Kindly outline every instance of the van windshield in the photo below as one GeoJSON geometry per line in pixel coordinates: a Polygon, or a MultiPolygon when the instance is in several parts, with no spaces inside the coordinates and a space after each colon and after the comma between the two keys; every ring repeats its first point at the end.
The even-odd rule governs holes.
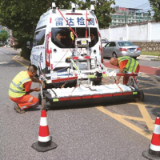
{"type": "MultiPolygon", "coordinates": [[[[75,38],[76,38],[74,34],[68,29],[70,28],[52,28],[51,33],[51,39],[54,44],[60,48],[75,48],[75,38]]],[[[98,41],[98,37],[97,28],[90,28],[90,33],[91,41],[89,45],[89,47],[93,47],[98,41]]],[[[72,28],[78,36],[78,38],[85,38],[85,34],[86,28],[72,28]]],[[[87,32],[88,34],[88,38],[89,36],[89,28],[87,32]]]]}

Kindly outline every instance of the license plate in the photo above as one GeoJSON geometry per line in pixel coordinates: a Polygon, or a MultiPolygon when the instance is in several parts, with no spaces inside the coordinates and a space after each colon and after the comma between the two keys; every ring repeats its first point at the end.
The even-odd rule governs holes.
{"type": "Polygon", "coordinates": [[[136,50],[134,49],[129,49],[129,51],[133,52],[134,51],[136,50]]]}

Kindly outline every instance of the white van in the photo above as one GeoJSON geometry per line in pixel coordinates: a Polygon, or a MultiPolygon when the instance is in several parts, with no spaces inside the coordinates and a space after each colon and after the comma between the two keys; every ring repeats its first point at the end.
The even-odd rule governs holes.
{"type": "MultiPolygon", "coordinates": [[[[94,13],[94,6],[91,10],[85,9],[87,10],[76,10],[73,4],[72,10],[61,10],[56,7],[54,3],[52,3],[52,8],[42,15],[39,20],[35,31],[33,43],[33,47],[31,51],[31,55],[30,57],[31,63],[37,66],[39,70],[41,70],[46,76],[48,80],[52,79],[52,75],[56,73],[60,76],[65,76],[64,72],[69,68],[70,68],[70,64],[69,57],[72,57],[78,54],[82,57],[89,54],[91,58],[96,57],[97,61],[102,62],[103,60],[101,40],[101,36],[99,31],[99,27],[97,19],[94,13]],[[79,43],[78,40],[87,40],[88,43],[88,47],[83,47],[83,44],[80,48],[76,43],[79,43]]],[[[94,61],[91,59],[91,65],[90,70],[95,69],[94,61]]],[[[84,70],[86,69],[85,65],[81,65],[79,70],[84,70]]]]}

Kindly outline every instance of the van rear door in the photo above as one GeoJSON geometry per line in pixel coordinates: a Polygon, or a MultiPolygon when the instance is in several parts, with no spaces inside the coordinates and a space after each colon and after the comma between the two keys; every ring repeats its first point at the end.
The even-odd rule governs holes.
{"type": "Polygon", "coordinates": [[[46,31],[45,42],[45,61],[46,67],[51,67],[51,55],[52,57],[51,53],[52,55],[51,41],[51,27],[47,27],[46,31]]]}

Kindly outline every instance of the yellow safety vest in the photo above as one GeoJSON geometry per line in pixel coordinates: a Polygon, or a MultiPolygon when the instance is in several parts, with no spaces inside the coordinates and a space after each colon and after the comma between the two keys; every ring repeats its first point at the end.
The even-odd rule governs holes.
{"type": "Polygon", "coordinates": [[[128,60],[128,61],[124,69],[123,68],[124,71],[135,72],[137,68],[137,67],[139,64],[139,62],[135,60],[135,59],[128,56],[122,56],[124,57],[119,57],[118,59],[118,63],[119,65],[122,61],[127,60],[128,60]]]}
{"type": "Polygon", "coordinates": [[[16,75],[12,81],[9,88],[9,96],[13,98],[16,98],[21,97],[26,94],[25,89],[23,85],[25,83],[31,81],[31,78],[29,76],[27,71],[22,71],[16,75]]]}

